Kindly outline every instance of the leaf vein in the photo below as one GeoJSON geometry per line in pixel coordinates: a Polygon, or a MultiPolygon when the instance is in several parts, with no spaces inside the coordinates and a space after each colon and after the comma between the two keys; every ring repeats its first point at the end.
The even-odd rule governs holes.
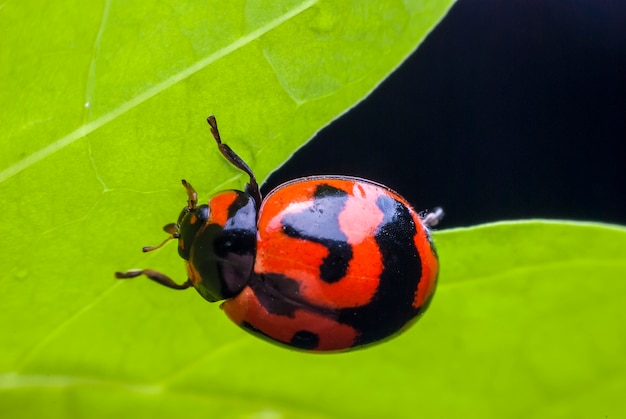
{"type": "MultiPolygon", "coordinates": [[[[57,336],[71,324],[85,313],[98,304],[102,300],[120,284],[119,280],[118,282],[114,282],[94,299],[89,303],[80,308],[50,331],[50,332],[36,343],[24,356],[20,361],[16,363],[16,370],[21,371],[33,359],[57,336]]],[[[2,388],[1,383],[0,388],[2,388]]]]}
{"type": "Polygon", "coordinates": [[[95,82],[96,67],[99,56],[102,39],[105,30],[106,24],[108,21],[110,13],[110,8],[112,0],[106,0],[103,11],[99,29],[92,50],[92,55],[89,67],[88,78],[86,85],[85,99],[84,104],[85,109],[84,114],[84,122],[88,121],[91,116],[91,103],[93,99],[93,93],[95,82]]]}
{"type": "Polygon", "coordinates": [[[300,106],[306,102],[297,97],[294,93],[287,82],[275,66],[273,62],[269,56],[267,50],[263,47],[263,55],[267,62],[270,67],[276,76],[277,79],[283,89],[291,99],[292,99],[296,106],[300,106]]]}

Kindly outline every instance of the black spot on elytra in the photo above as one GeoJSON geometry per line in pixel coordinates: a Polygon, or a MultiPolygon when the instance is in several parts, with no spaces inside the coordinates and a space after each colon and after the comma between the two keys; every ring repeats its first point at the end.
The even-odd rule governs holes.
{"type": "Polygon", "coordinates": [[[383,219],[375,235],[375,240],[381,253],[383,264],[383,271],[380,277],[380,284],[374,297],[368,305],[352,309],[343,309],[340,314],[339,321],[351,325],[361,332],[355,345],[368,344],[388,337],[399,331],[406,323],[419,314],[420,310],[415,309],[412,305],[421,275],[421,261],[414,243],[416,228],[415,222],[408,208],[403,204],[388,196],[382,195],[377,199],[377,205],[384,214],[383,219]]]}
{"type": "Polygon", "coordinates": [[[295,347],[306,350],[312,350],[318,347],[319,343],[319,336],[313,332],[302,330],[295,333],[291,340],[290,344],[295,347]]]}
{"type": "Polygon", "coordinates": [[[249,284],[260,303],[269,313],[294,318],[296,310],[303,307],[302,304],[298,303],[300,290],[298,282],[283,275],[279,274],[265,274],[261,276],[252,275],[249,284]]]}
{"type": "Polygon", "coordinates": [[[240,327],[261,338],[271,342],[306,350],[312,350],[317,348],[319,344],[319,337],[317,334],[303,330],[295,333],[290,342],[282,342],[272,337],[248,322],[243,321],[240,325],[240,327]]]}
{"type": "Polygon", "coordinates": [[[340,281],[346,274],[349,263],[353,256],[352,248],[347,242],[347,238],[340,228],[339,223],[339,215],[343,210],[349,195],[344,191],[331,186],[323,184],[318,186],[315,191],[312,206],[298,213],[287,214],[282,220],[283,230],[287,236],[321,244],[329,250],[320,267],[320,278],[327,283],[334,283],[340,281]]]}

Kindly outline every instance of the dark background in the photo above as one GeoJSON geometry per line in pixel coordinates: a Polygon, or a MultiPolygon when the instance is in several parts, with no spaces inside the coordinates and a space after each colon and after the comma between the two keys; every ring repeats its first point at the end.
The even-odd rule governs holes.
{"type": "Polygon", "coordinates": [[[501,220],[536,217],[601,221],[626,224],[626,153],[623,146],[626,137],[626,1],[531,0],[460,0],[413,55],[363,102],[326,128],[267,181],[263,188],[265,193],[283,181],[312,174],[349,174],[376,180],[396,190],[420,210],[440,205],[447,211],[442,228],[501,220]]]}

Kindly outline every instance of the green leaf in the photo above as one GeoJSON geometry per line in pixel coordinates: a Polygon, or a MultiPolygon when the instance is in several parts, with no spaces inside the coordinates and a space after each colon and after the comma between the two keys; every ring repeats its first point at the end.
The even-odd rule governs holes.
{"type": "Polygon", "coordinates": [[[522,417],[623,416],[625,324],[621,309],[626,267],[626,230],[607,226],[541,222],[502,224],[436,234],[442,266],[439,291],[428,314],[416,327],[389,343],[354,353],[323,356],[291,352],[257,340],[231,325],[216,305],[209,305],[193,291],[173,292],[145,280],[115,281],[112,272],[133,267],[152,267],[182,280],[185,272],[173,246],[147,255],[140,252],[141,245],[159,243],[165,236],[158,227],[174,220],[186,200],[179,178],[191,180],[204,199],[219,188],[241,187],[246,178],[229,167],[215,150],[203,119],[211,112],[218,116],[223,138],[240,153],[262,179],[321,127],[361,99],[406,57],[450,7],[451,1],[308,2],[84,2],[65,0],[58,2],[0,2],[0,104],[3,132],[0,160],[0,195],[3,199],[0,252],[4,275],[0,279],[0,413],[12,417],[95,417],[126,416],[354,418],[369,417],[522,417]]]}
{"type": "Polygon", "coordinates": [[[425,372],[428,377],[437,377],[437,383],[429,383],[439,390],[459,399],[458,406],[470,409],[476,417],[564,418],[579,417],[620,417],[626,414],[622,396],[626,385],[626,316],[622,308],[626,289],[626,228],[595,224],[538,221],[502,223],[442,232],[436,236],[442,262],[441,283],[436,301],[424,324],[423,334],[434,333],[438,348],[429,350],[427,357],[435,360],[425,372]],[[445,351],[445,365],[438,351],[445,351]],[[437,368],[444,368],[443,375],[437,374],[437,368]]]}
{"type": "MultiPolygon", "coordinates": [[[[220,188],[241,188],[247,178],[227,164],[216,149],[204,118],[216,113],[223,137],[252,166],[260,181],[324,125],[364,97],[412,51],[450,7],[452,0],[371,2],[367,4],[317,0],[295,1],[152,1],[130,2],[63,0],[59,2],[7,1],[0,4],[0,68],[3,141],[0,156],[0,195],[4,199],[0,249],[5,275],[0,285],[5,302],[3,311],[21,333],[0,335],[0,371],[12,371],[27,366],[66,327],[117,287],[112,272],[149,264],[182,279],[184,273],[180,261],[165,254],[145,256],[139,252],[141,245],[160,242],[164,237],[159,227],[175,220],[186,199],[179,180],[186,177],[199,191],[201,201],[220,188]]],[[[129,299],[127,310],[136,303],[129,299]]]]}
{"type": "Polygon", "coordinates": [[[99,417],[122,411],[130,417],[161,415],[210,416],[293,417],[414,417],[417,410],[423,417],[593,417],[599,415],[621,418],[626,412],[622,399],[626,376],[626,320],[622,308],[626,282],[626,228],[589,224],[539,221],[503,223],[440,232],[435,235],[442,265],[439,289],[430,311],[415,327],[391,342],[357,352],[335,355],[312,355],[287,351],[250,337],[228,324],[217,308],[206,305],[194,292],[178,293],[158,287],[146,280],[118,284],[60,326],[21,363],[19,371],[0,375],[4,406],[25,412],[24,417],[41,413],[41,406],[27,403],[33,399],[54,405],[55,413],[99,417]]]}

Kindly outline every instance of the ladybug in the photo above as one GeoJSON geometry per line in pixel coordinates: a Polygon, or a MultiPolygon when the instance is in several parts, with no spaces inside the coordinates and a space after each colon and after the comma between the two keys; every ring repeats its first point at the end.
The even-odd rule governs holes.
{"type": "Polygon", "coordinates": [[[277,187],[263,200],[255,177],[249,166],[227,145],[221,141],[215,117],[210,115],[207,120],[222,155],[235,167],[248,174],[249,180],[244,191],[232,190],[223,191],[210,198],[207,205],[198,205],[197,193],[188,181],[181,181],[187,192],[187,204],[181,212],[176,223],[165,225],[164,230],[171,235],[161,245],[144,247],[143,252],[156,250],[172,239],[178,239],[178,253],[185,261],[188,280],[180,285],[162,273],[148,269],[115,273],[117,278],[126,279],[144,275],[162,285],[177,290],[193,287],[209,302],[224,301],[221,307],[232,321],[252,334],[275,343],[300,350],[318,352],[344,351],[383,341],[405,330],[424,313],[434,294],[438,272],[438,258],[428,230],[444,216],[440,208],[422,217],[398,194],[385,186],[369,180],[346,176],[312,176],[292,180],[277,187]]]}

